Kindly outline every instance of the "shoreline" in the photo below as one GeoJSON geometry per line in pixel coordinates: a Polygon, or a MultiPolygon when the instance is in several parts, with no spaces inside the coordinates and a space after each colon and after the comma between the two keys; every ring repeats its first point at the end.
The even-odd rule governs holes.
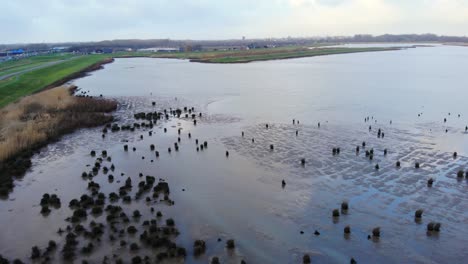
{"type": "Polygon", "coordinates": [[[118,105],[117,101],[106,99],[80,96],[75,93],[77,90],[76,86],[64,87],[60,86],[40,91],[24,97],[18,102],[9,105],[0,111],[0,120],[2,135],[2,141],[0,141],[0,197],[7,197],[14,188],[14,182],[17,178],[21,178],[32,167],[31,158],[51,143],[59,141],[65,135],[70,134],[79,129],[96,127],[107,124],[115,119],[111,113],[117,109],[118,105]],[[23,128],[19,131],[10,127],[9,123],[20,124],[23,128]]]}
{"type": "Polygon", "coordinates": [[[316,54],[302,55],[296,56],[293,54],[290,56],[274,58],[255,58],[251,60],[243,60],[224,62],[213,61],[201,59],[191,59],[188,61],[196,63],[219,64],[243,64],[255,62],[273,61],[284,60],[296,59],[305,58],[325,56],[336,55],[341,55],[357,53],[377,52],[386,51],[392,51],[401,50],[404,48],[387,48],[389,49],[377,50],[354,51],[346,52],[333,53],[321,54],[316,54]]]}
{"type": "Polygon", "coordinates": [[[40,92],[49,89],[57,87],[65,84],[70,81],[74,80],[87,76],[88,73],[95,71],[100,70],[104,68],[103,65],[108,64],[114,62],[114,58],[108,58],[91,65],[82,70],[76,72],[59,80],[58,80],[51,84],[36,92],[40,92]]]}
{"type": "Polygon", "coordinates": [[[402,50],[408,47],[377,47],[355,48],[340,47],[336,48],[324,47],[317,47],[313,49],[299,47],[294,49],[264,49],[258,50],[234,51],[198,52],[182,53],[156,54],[152,53],[136,54],[138,53],[113,56],[113,58],[153,58],[176,59],[189,60],[189,62],[219,64],[233,64],[246,63],[258,61],[264,61],[302,58],[320,56],[370,52],[402,50]]]}

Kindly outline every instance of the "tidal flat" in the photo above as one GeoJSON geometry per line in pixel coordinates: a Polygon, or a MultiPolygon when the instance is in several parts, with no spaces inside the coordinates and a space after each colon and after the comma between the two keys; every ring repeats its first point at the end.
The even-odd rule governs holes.
{"type": "Polygon", "coordinates": [[[144,58],[118,59],[86,77],[72,81],[80,90],[89,94],[119,101],[112,126],[79,130],[46,147],[33,157],[31,170],[15,182],[14,190],[0,202],[0,254],[11,261],[17,257],[26,263],[43,261],[45,256],[31,261],[32,247],[37,246],[42,256],[52,239],[58,246],[48,254],[51,263],[68,263],[63,257],[67,234],[76,234],[74,262],[114,263],[118,260],[129,263],[162,257],[162,263],[210,263],[215,256],[223,263],[303,263],[307,254],[313,263],[348,263],[353,259],[359,263],[464,263],[468,239],[468,180],[464,173],[468,170],[467,110],[466,105],[468,77],[464,72],[468,65],[468,49],[461,47],[436,46],[434,47],[238,64],[202,64],[179,60],[144,58]],[[151,232],[152,220],[159,229],[153,232],[177,245],[173,251],[154,247],[145,243],[144,231],[151,232]],[[68,204],[74,199],[80,200],[83,194],[93,198],[93,203],[75,223],[71,218],[77,210],[68,204]],[[45,193],[57,195],[61,202],[60,208],[50,207],[50,213],[42,213],[41,199],[45,193]],[[118,213],[118,221],[108,221],[108,205],[119,206],[126,216],[118,213]],[[161,113],[160,119],[152,120],[136,118],[135,113],[161,113]],[[168,183],[170,191],[166,200],[163,194],[153,188],[162,182],[168,183]],[[195,240],[203,240],[205,247],[202,251],[195,240]],[[121,193],[129,178],[132,186],[121,193]],[[111,193],[118,193],[118,198],[111,202],[111,193]],[[418,209],[423,209],[422,217],[415,217],[418,209]],[[231,238],[236,246],[228,246],[231,238]]]}

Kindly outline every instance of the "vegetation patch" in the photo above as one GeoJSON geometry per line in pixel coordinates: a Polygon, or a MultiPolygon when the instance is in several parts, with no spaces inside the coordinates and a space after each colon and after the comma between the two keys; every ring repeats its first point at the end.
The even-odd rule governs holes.
{"type": "Polygon", "coordinates": [[[24,98],[18,102],[7,106],[0,111],[0,195],[6,195],[13,187],[13,177],[22,176],[31,165],[30,159],[35,152],[49,143],[59,139],[61,135],[73,132],[77,129],[101,125],[112,121],[112,116],[107,114],[116,109],[117,103],[111,100],[72,96],[76,87],[57,87],[24,98]]]}

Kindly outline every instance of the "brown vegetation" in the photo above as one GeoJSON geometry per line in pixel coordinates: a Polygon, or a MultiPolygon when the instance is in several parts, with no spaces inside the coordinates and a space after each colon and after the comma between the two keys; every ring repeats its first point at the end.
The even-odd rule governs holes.
{"type": "Polygon", "coordinates": [[[77,87],[57,87],[23,98],[18,102],[10,105],[0,110],[0,195],[5,195],[13,187],[12,180],[12,176],[21,176],[30,166],[30,159],[34,151],[57,139],[62,135],[73,131],[79,128],[91,127],[103,124],[112,121],[112,116],[105,114],[116,109],[117,105],[115,101],[85,97],[79,97],[73,96],[73,92],[77,87]]]}

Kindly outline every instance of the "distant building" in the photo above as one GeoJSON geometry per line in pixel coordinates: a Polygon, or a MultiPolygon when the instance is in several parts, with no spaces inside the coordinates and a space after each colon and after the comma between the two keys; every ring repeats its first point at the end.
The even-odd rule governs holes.
{"type": "Polygon", "coordinates": [[[187,52],[202,51],[202,46],[200,45],[185,45],[187,46],[183,46],[179,48],[179,51],[182,52],[187,52]]]}
{"type": "Polygon", "coordinates": [[[176,48],[166,47],[155,47],[153,48],[148,48],[140,49],[137,51],[148,52],[175,52],[180,50],[176,48]]]}
{"type": "Polygon", "coordinates": [[[6,52],[10,55],[20,55],[24,53],[24,50],[22,49],[17,49],[8,51],[6,52]]]}
{"type": "Polygon", "coordinates": [[[54,53],[59,52],[63,52],[67,51],[70,47],[53,47],[50,51],[54,53]]]}
{"type": "Polygon", "coordinates": [[[103,48],[101,49],[96,49],[94,52],[94,53],[99,54],[108,54],[113,53],[113,49],[109,48],[103,48]]]}

